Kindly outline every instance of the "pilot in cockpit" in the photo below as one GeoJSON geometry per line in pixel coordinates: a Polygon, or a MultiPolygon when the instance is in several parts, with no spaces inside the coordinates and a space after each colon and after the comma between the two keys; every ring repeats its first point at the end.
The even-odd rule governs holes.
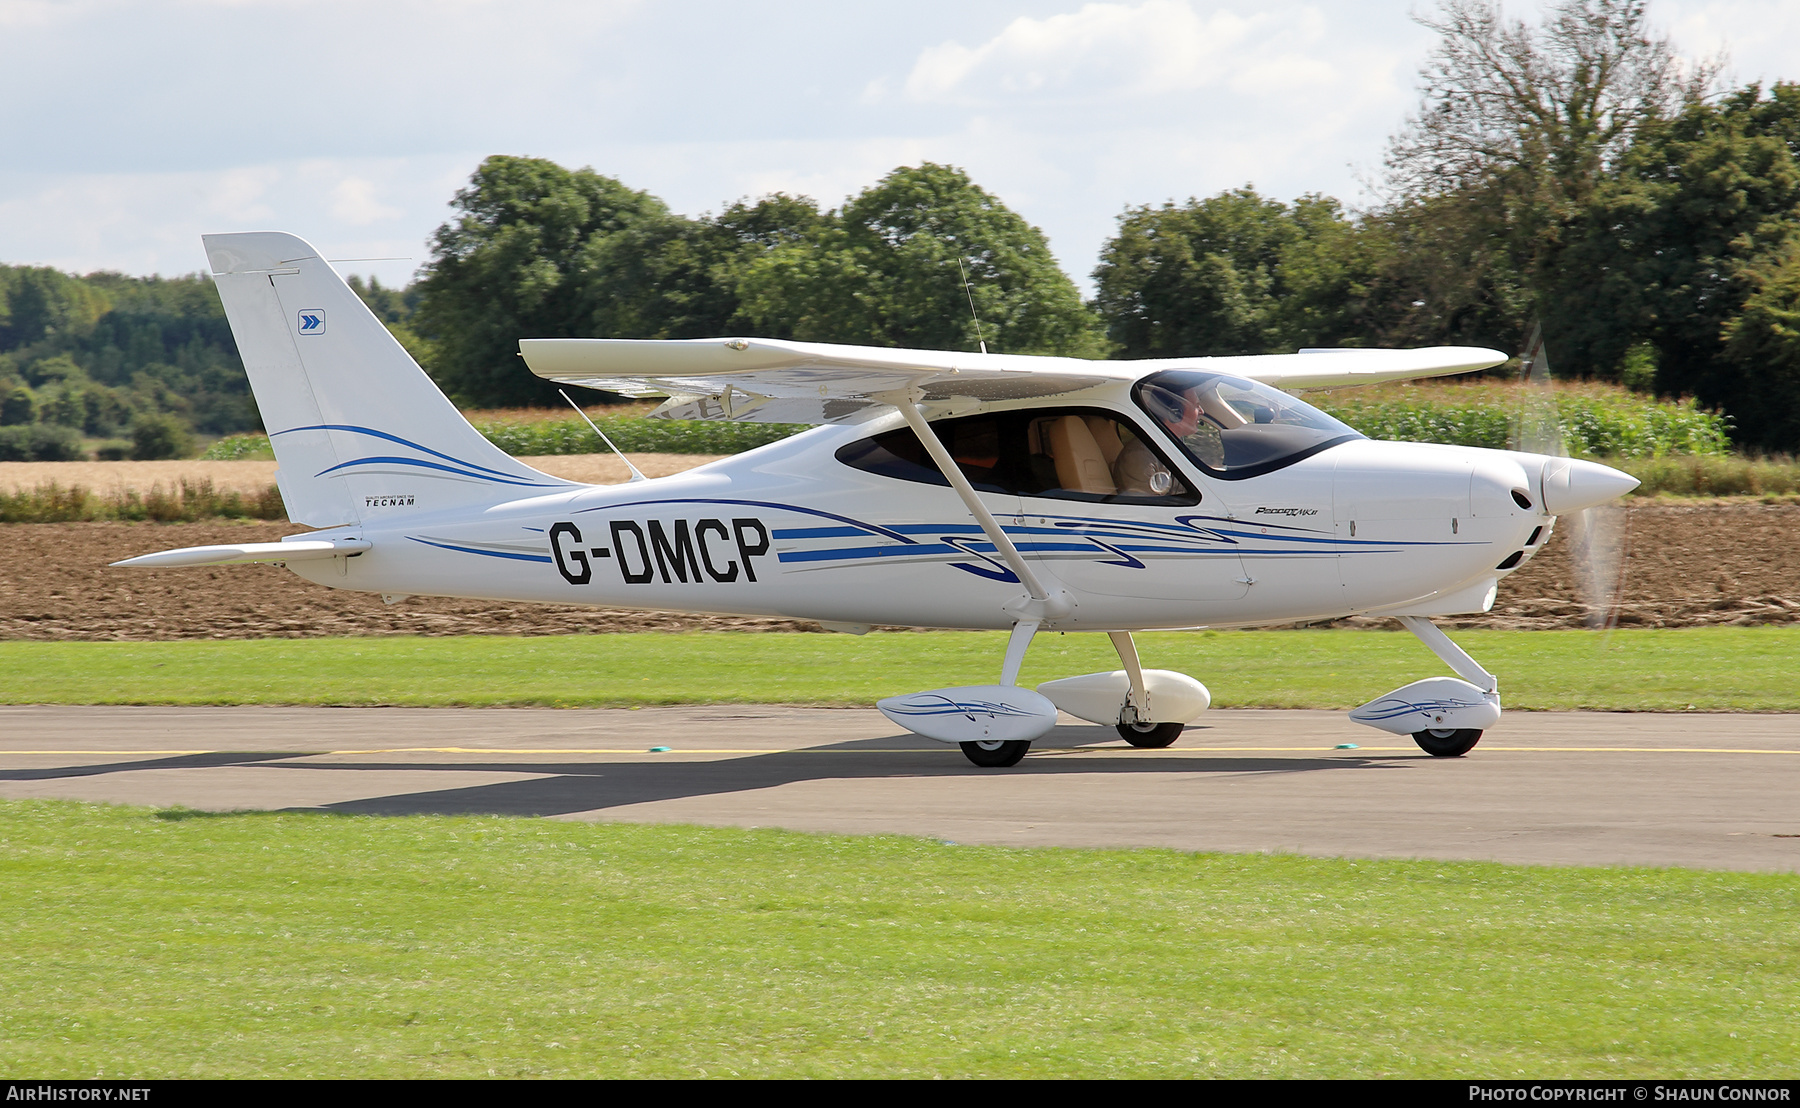
{"type": "MultiPolygon", "coordinates": [[[[1177,482],[1167,465],[1149,448],[1133,436],[1121,452],[1113,469],[1121,492],[1161,496],[1168,494],[1177,482]]],[[[1205,421],[1197,387],[1179,393],[1162,387],[1146,390],[1146,400],[1159,424],[1178,441],[1190,441],[1205,421]]]]}

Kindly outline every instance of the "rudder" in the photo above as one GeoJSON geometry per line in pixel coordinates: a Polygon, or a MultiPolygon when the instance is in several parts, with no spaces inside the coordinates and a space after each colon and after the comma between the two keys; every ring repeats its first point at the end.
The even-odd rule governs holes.
{"type": "Polygon", "coordinates": [[[461,507],[478,507],[579,486],[531,469],[494,446],[475,430],[347,284],[305,240],[279,231],[202,236],[213,275],[278,462],[277,479],[290,519],[314,527],[361,523],[392,512],[421,513],[461,507]]]}

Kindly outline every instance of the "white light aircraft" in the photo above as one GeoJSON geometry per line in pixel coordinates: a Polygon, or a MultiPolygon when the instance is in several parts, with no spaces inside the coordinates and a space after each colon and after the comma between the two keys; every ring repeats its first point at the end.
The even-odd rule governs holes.
{"type": "Polygon", "coordinates": [[[280,542],[165,550],[117,565],[192,566],[274,561],[316,583],[398,597],[415,594],[798,618],[856,634],[876,625],[1011,630],[997,684],[892,696],[878,705],[896,724],[960,748],[978,766],[1013,766],[1063,712],[1116,729],[1133,746],[1165,747],[1210,705],[1208,689],[1189,675],[1141,667],[1133,631],[1271,625],[1366,614],[1394,616],[1459,676],[1427,677],[1351,711],[1353,721],[1405,736],[1434,756],[1464,755],[1502,714],[1497,681],[1429,619],[1489,609],[1499,580],[1543,547],[1557,516],[1623,496],[1637,481],[1607,466],[1538,454],[1370,440],[1279,388],[1333,386],[1469,372],[1504,362],[1496,350],[1453,348],[1100,362],[1051,357],[870,348],[748,338],[669,341],[525,338],[519,345],[529,370],[551,381],[667,399],[665,417],[818,424],[803,434],[674,476],[599,487],[550,477],[507,455],[477,433],[310,244],[285,233],[207,235],[207,256],[279,464],[278,484],[291,519],[316,530],[280,542]],[[1037,631],[1108,633],[1123,668],[1019,688],[1016,676],[1037,631]]]}

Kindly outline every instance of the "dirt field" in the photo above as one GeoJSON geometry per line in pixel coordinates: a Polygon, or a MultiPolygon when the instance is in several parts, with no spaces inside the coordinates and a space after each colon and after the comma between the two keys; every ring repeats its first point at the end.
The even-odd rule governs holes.
{"type": "MultiPolygon", "coordinates": [[[[183,481],[211,481],[216,489],[246,494],[258,492],[275,482],[276,463],[272,460],[217,461],[171,460],[135,462],[0,462],[0,491],[21,491],[52,483],[64,488],[80,485],[102,495],[133,488],[142,494],[158,484],[168,490],[183,481]]],[[[530,456],[519,459],[543,472],[570,480],[603,484],[624,482],[630,475],[621,461],[613,454],[530,456]]],[[[632,454],[632,461],[650,478],[670,475],[718,459],[714,455],[632,454]]]]}
{"type": "MultiPolygon", "coordinates": [[[[253,566],[191,570],[123,570],[107,568],[109,562],[159,549],[221,542],[269,541],[304,529],[286,523],[218,522],[193,524],[101,523],[0,525],[0,639],[128,640],[412,634],[549,634],[660,629],[811,630],[813,625],[791,621],[635,613],[584,608],[416,598],[391,606],[372,595],[328,589],[305,582],[279,567],[253,566]]],[[[1800,503],[1646,502],[1624,508],[1626,571],[1617,620],[1623,626],[1681,626],[1798,621],[1800,613],[1800,503]]],[[[1485,617],[1444,622],[1462,626],[1537,628],[1580,626],[1586,611],[1578,595],[1567,533],[1559,533],[1544,552],[1503,582],[1494,611],[1485,617]]]]}

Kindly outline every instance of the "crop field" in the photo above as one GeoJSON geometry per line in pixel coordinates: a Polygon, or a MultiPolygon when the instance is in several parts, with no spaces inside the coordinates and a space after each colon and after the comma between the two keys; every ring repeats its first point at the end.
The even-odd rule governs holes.
{"type": "Polygon", "coordinates": [[[1305,399],[1372,438],[1405,441],[1435,442],[1494,449],[1516,448],[1534,435],[1558,439],[1569,455],[1626,461],[1674,456],[1717,456],[1729,453],[1728,421],[1720,414],[1699,408],[1692,400],[1662,401],[1615,385],[1565,382],[1544,390],[1497,377],[1462,381],[1446,380],[1322,390],[1305,399]]]}
{"type": "MultiPolygon", "coordinates": [[[[272,456],[219,459],[99,462],[0,462],[0,523],[48,523],[105,520],[171,522],[229,519],[287,520],[275,477],[276,467],[272,456]]],[[[590,453],[521,458],[539,470],[565,479],[595,484],[622,483],[630,473],[615,455],[590,453]]],[[[648,477],[668,476],[716,460],[724,454],[634,454],[633,463],[648,477]]]]}

